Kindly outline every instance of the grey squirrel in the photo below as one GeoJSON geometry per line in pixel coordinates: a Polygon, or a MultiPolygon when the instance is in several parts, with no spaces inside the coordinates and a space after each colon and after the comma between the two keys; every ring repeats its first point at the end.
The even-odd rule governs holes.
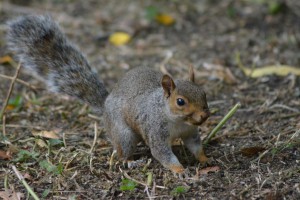
{"type": "Polygon", "coordinates": [[[9,48],[14,52],[24,67],[37,76],[53,91],[75,97],[89,104],[97,110],[103,110],[105,128],[120,160],[126,161],[131,157],[138,143],[143,141],[150,147],[151,153],[162,165],[176,173],[181,173],[185,170],[172,151],[172,141],[177,138],[181,138],[186,146],[201,163],[207,162],[207,158],[204,153],[199,133],[198,128],[210,115],[205,92],[194,81],[194,70],[190,67],[190,80],[174,80],[169,76],[148,68],[138,67],[130,70],[114,87],[109,94],[103,83],[92,69],[84,56],[66,37],[57,24],[49,15],[45,16],[24,16],[8,23],[8,31],[7,35],[9,48]]]}

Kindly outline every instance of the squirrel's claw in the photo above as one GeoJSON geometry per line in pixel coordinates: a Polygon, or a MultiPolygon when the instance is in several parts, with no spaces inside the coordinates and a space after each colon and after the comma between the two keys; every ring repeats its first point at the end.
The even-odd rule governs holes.
{"type": "Polygon", "coordinates": [[[190,173],[189,169],[184,169],[184,171],[180,173],[173,172],[173,175],[177,178],[181,180],[185,179],[189,179],[191,176],[190,177],[190,173]]]}

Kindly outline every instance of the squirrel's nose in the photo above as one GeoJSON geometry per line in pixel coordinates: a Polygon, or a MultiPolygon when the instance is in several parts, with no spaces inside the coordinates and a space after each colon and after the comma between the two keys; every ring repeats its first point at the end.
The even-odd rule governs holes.
{"type": "Polygon", "coordinates": [[[201,115],[202,120],[205,121],[210,115],[210,111],[208,110],[201,112],[200,117],[201,115]]]}
{"type": "Polygon", "coordinates": [[[193,117],[195,121],[196,120],[198,122],[202,121],[203,122],[210,116],[210,112],[208,109],[204,111],[200,111],[196,113],[195,113],[193,117]]]}

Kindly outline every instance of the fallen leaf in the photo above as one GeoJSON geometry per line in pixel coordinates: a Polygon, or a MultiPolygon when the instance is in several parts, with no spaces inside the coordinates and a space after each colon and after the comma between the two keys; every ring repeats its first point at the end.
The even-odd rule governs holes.
{"type": "Polygon", "coordinates": [[[293,74],[299,76],[300,76],[300,68],[298,68],[286,65],[279,65],[277,66],[266,66],[261,68],[257,68],[253,69],[245,68],[242,69],[245,74],[246,75],[253,78],[256,78],[268,75],[274,75],[272,74],[279,76],[286,76],[289,74],[293,74]]]}
{"type": "Polygon", "coordinates": [[[120,46],[125,44],[129,42],[131,38],[132,37],[128,34],[124,32],[117,32],[113,33],[111,36],[110,34],[109,41],[109,42],[116,46],[120,46]]]}
{"type": "Polygon", "coordinates": [[[39,132],[35,131],[32,131],[32,133],[34,136],[38,136],[52,139],[59,139],[59,137],[56,132],[52,131],[37,131],[39,132]]]}
{"type": "Polygon", "coordinates": [[[22,200],[20,199],[24,197],[24,194],[19,192],[15,192],[14,190],[7,190],[3,191],[0,191],[0,197],[4,200],[22,200]]]}
{"type": "Polygon", "coordinates": [[[207,167],[203,169],[202,168],[199,172],[199,175],[205,175],[209,173],[210,172],[216,172],[220,171],[220,167],[218,166],[213,166],[211,167],[207,167]]]}
{"type": "Polygon", "coordinates": [[[7,158],[7,160],[11,159],[11,155],[7,150],[6,152],[1,150],[0,151],[0,159],[6,160],[7,158]]]}
{"type": "Polygon", "coordinates": [[[7,55],[8,56],[4,56],[0,58],[0,64],[9,63],[11,63],[13,61],[12,57],[11,57],[7,55]]]}
{"type": "Polygon", "coordinates": [[[42,147],[47,147],[47,145],[44,140],[40,139],[36,139],[35,141],[38,146],[44,148],[42,147]]]}
{"type": "Polygon", "coordinates": [[[168,26],[169,26],[175,23],[175,19],[171,16],[167,14],[158,14],[155,19],[156,19],[156,21],[163,25],[168,26]]]}
{"type": "Polygon", "coordinates": [[[286,76],[290,74],[294,74],[295,75],[300,76],[300,68],[290,66],[286,65],[279,65],[263,66],[265,67],[251,69],[244,66],[241,61],[240,56],[239,54],[236,54],[236,62],[239,68],[243,71],[245,75],[254,78],[258,78],[263,76],[272,75],[282,76],[286,76]]]}
{"type": "Polygon", "coordinates": [[[264,147],[261,147],[255,146],[253,147],[247,147],[240,150],[241,154],[244,156],[251,157],[258,154],[259,153],[266,150],[264,147]]]}

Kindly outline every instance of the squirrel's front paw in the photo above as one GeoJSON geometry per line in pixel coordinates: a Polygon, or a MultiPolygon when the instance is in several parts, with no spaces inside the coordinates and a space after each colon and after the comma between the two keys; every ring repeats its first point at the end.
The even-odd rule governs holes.
{"type": "Polygon", "coordinates": [[[209,159],[205,154],[203,150],[199,153],[199,155],[198,159],[201,164],[206,164],[209,159]]]}
{"type": "Polygon", "coordinates": [[[173,173],[177,173],[180,174],[184,172],[184,169],[182,165],[179,165],[173,164],[169,166],[169,168],[173,173]]]}
{"type": "Polygon", "coordinates": [[[183,171],[179,172],[181,173],[175,172],[173,170],[173,175],[177,178],[182,179],[180,180],[184,179],[188,179],[190,176],[190,171],[187,169],[183,169],[183,171]]]}

